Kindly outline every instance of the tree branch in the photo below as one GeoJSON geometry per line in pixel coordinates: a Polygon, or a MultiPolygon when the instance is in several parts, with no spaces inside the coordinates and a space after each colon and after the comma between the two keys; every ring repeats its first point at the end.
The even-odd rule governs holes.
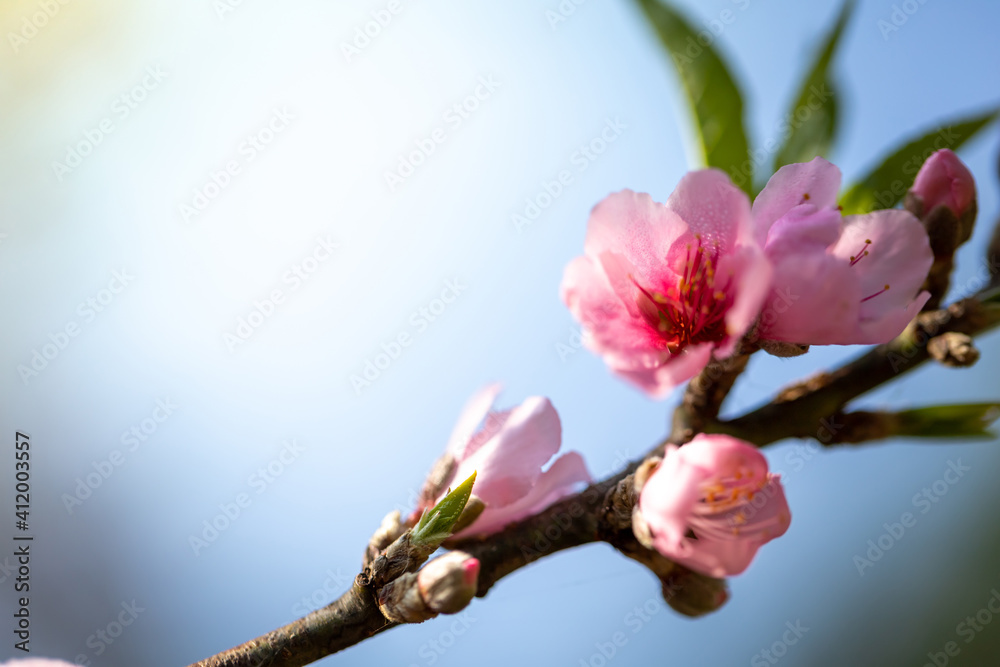
{"type": "Polygon", "coordinates": [[[833,443],[841,426],[834,419],[849,401],[920,366],[931,357],[927,344],[939,336],[953,331],[971,336],[983,333],[1000,324],[1000,306],[969,298],[941,310],[922,313],[904,333],[889,343],[878,346],[835,371],[820,374],[784,390],[771,402],[745,415],[727,422],[718,422],[708,425],[707,431],[731,434],[762,446],[788,437],[803,437],[814,438],[825,444],[833,443]]]}
{"type": "Polygon", "coordinates": [[[356,584],[352,588],[331,604],[289,624],[225,652],[196,663],[190,667],[301,667],[356,644],[380,632],[396,625],[383,616],[371,591],[356,584]]]}
{"type": "MultiPolygon", "coordinates": [[[[1000,324],[1000,306],[970,298],[942,310],[922,313],[906,332],[892,342],[876,347],[844,366],[783,390],[772,402],[731,421],[715,421],[720,403],[745,365],[746,358],[702,385],[678,409],[678,423],[692,425],[692,411],[699,411],[693,419],[705,419],[706,431],[728,433],[762,446],[788,437],[812,437],[824,444],[863,441],[882,432],[872,427],[870,413],[842,414],[843,407],[857,396],[907,373],[931,358],[927,342],[950,331],[976,336],[1000,324]]],[[[691,429],[674,427],[673,435],[624,470],[558,502],[541,512],[490,536],[459,540],[444,546],[463,550],[481,561],[477,595],[484,597],[496,582],[530,563],[563,550],[602,540],[653,571],[662,581],[664,596],[676,610],[693,615],[712,609],[726,599],[725,582],[702,577],[671,563],[641,545],[622,522],[636,499],[630,477],[645,457],[661,454],[668,441],[679,445],[692,437],[691,429]],[[694,591],[683,597],[685,586],[694,591]]],[[[292,623],[228,651],[197,663],[191,667],[299,667],[345,649],[395,625],[381,614],[373,588],[358,582],[337,601],[292,623]]]]}

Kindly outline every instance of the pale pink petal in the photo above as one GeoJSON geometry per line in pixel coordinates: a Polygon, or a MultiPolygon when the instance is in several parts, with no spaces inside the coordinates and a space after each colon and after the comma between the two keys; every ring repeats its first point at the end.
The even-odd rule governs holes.
{"type": "Polygon", "coordinates": [[[547,398],[531,397],[511,411],[502,428],[473,454],[461,462],[455,475],[455,480],[465,480],[474,470],[478,472],[477,480],[473,492],[488,504],[508,504],[527,493],[535,483],[541,473],[541,468],[559,449],[561,438],[561,424],[557,413],[547,398]]]}
{"type": "Polygon", "coordinates": [[[662,359],[658,364],[652,354],[648,357],[637,358],[638,363],[627,365],[623,364],[612,367],[617,373],[648,393],[652,398],[662,398],[668,395],[674,388],[698,374],[711,358],[713,346],[708,344],[690,346],[678,355],[671,355],[665,351],[660,352],[662,359]]]}
{"type": "Polygon", "coordinates": [[[690,553],[686,536],[689,520],[701,496],[700,488],[707,478],[705,469],[696,466],[684,465],[676,453],[676,446],[672,446],[667,450],[664,460],[642,488],[639,500],[640,511],[652,530],[655,544],[662,553],[690,553]]]}
{"type": "Polygon", "coordinates": [[[480,516],[469,528],[457,534],[458,537],[492,533],[502,529],[507,525],[538,513],[562,498],[575,492],[579,485],[590,482],[591,478],[581,455],[576,452],[569,452],[557,458],[547,470],[540,476],[531,490],[518,500],[508,505],[488,505],[480,516]]]}
{"type": "Polygon", "coordinates": [[[656,270],[662,264],[665,251],[685,229],[684,223],[672,212],[663,205],[655,202],[648,194],[625,190],[608,196],[593,208],[589,221],[584,248],[587,255],[596,258],[608,251],[628,258],[638,271],[644,275],[656,270]]]}
{"type": "Polygon", "coordinates": [[[581,323],[590,328],[600,327],[610,320],[631,316],[626,307],[615,293],[600,263],[585,255],[574,258],[566,267],[560,289],[562,298],[571,312],[581,323]]]}
{"type": "Polygon", "coordinates": [[[701,235],[706,245],[711,246],[716,243],[723,251],[732,248],[744,232],[750,228],[750,203],[745,193],[734,185],[725,173],[717,169],[706,169],[686,173],[666,202],[666,207],[676,213],[689,227],[691,235],[701,235]]]}
{"type": "Polygon", "coordinates": [[[494,383],[484,387],[475,393],[466,404],[453,430],[447,446],[447,451],[457,457],[462,455],[465,448],[488,413],[502,389],[502,384],[494,383]]]}
{"type": "Polygon", "coordinates": [[[798,344],[818,345],[835,344],[853,344],[858,332],[859,307],[863,296],[847,262],[823,252],[788,256],[775,267],[772,290],[762,310],[759,325],[760,338],[798,344]]]}
{"type": "Polygon", "coordinates": [[[898,336],[919,313],[930,297],[930,292],[922,291],[903,308],[896,308],[881,312],[879,317],[866,320],[862,319],[859,324],[860,334],[855,338],[858,344],[879,344],[887,342],[898,336]]]}
{"type": "Polygon", "coordinates": [[[724,358],[732,354],[743,335],[758,316],[769,292],[771,284],[772,268],[763,251],[757,245],[745,245],[737,248],[720,259],[717,269],[717,274],[724,284],[727,277],[734,282],[739,280],[740,288],[733,290],[734,299],[726,315],[726,325],[727,339],[720,344],[716,353],[717,357],[724,358]]]}
{"type": "Polygon", "coordinates": [[[640,315],[636,300],[639,291],[636,285],[636,279],[646,282],[650,279],[643,276],[635,266],[623,255],[608,251],[600,253],[596,258],[609,286],[617,299],[626,309],[630,317],[639,317],[640,315]]]}
{"type": "Polygon", "coordinates": [[[867,253],[856,260],[852,269],[857,275],[863,297],[880,294],[861,304],[861,317],[866,320],[878,319],[881,313],[896,309],[905,309],[919,292],[933,262],[933,255],[925,229],[913,215],[903,210],[885,210],[846,218],[841,237],[831,250],[831,254],[849,264],[852,257],[867,253]]]}
{"type": "Polygon", "coordinates": [[[681,465],[695,466],[704,470],[706,474],[724,477],[740,474],[745,478],[750,474],[754,480],[763,480],[767,471],[767,461],[761,452],[744,441],[727,435],[719,434],[699,434],[688,443],[677,450],[677,458],[681,465]]]}
{"type": "Polygon", "coordinates": [[[758,240],[762,243],[767,236],[771,225],[782,217],[794,207],[807,202],[820,209],[835,207],[841,180],[841,173],[837,167],[821,157],[816,157],[810,162],[785,165],[773,175],[754,201],[752,210],[753,222],[758,240]]]}
{"type": "Polygon", "coordinates": [[[836,209],[819,209],[809,204],[804,204],[792,208],[771,226],[767,236],[766,253],[776,263],[790,255],[816,251],[823,252],[838,240],[841,234],[843,217],[836,209]]]}
{"type": "Polygon", "coordinates": [[[3,663],[0,663],[0,667],[78,667],[78,665],[60,660],[44,658],[29,658],[27,659],[13,659],[3,663]]]}

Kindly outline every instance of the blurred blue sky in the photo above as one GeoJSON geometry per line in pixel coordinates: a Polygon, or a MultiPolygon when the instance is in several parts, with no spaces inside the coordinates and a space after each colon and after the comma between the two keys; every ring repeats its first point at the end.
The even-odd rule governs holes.
{"type": "MultiPolygon", "coordinates": [[[[672,68],[634,3],[589,1],[554,26],[546,16],[559,2],[398,2],[398,12],[360,52],[347,57],[342,46],[390,3],[142,2],[67,3],[25,40],[10,40],[39,9],[38,1],[4,2],[0,15],[7,46],[1,47],[0,294],[8,315],[1,330],[4,440],[27,430],[33,441],[33,653],[103,665],[185,665],[284,624],[338,594],[357,570],[366,541],[388,509],[407,508],[470,393],[491,380],[505,383],[504,407],[533,394],[550,396],[564,421],[564,448],[582,451],[595,477],[606,475],[662,438],[674,400],[654,402],[608,374],[602,362],[586,351],[564,354],[577,329],[557,295],[563,267],[581,251],[588,211],[604,195],[628,186],[664,201],[690,164],[690,123],[672,68]],[[189,540],[241,493],[251,499],[236,521],[196,554],[189,540]],[[517,230],[511,220],[564,169],[573,179],[531,225],[517,230]],[[413,339],[371,385],[356,391],[350,379],[402,333],[413,339]],[[282,298],[246,341],[228,345],[226,335],[277,289],[282,298]],[[35,377],[17,371],[72,322],[80,329],[35,377]],[[117,449],[123,462],[78,506],[64,500],[117,449]],[[384,176],[420,143],[439,136],[433,152],[394,188],[384,176]],[[143,610],[112,644],[90,638],[134,600],[143,610]],[[578,151],[610,123],[623,127],[602,155],[581,159],[578,151]],[[420,314],[450,282],[465,287],[434,321],[420,314]],[[56,167],[79,142],[97,144],[69,171],[56,167]],[[145,422],[146,439],[133,446],[121,434],[145,422]],[[452,107],[479,91],[476,108],[460,116],[452,107]],[[157,400],[178,405],[158,423],[157,400]]],[[[788,622],[809,628],[780,661],[785,665],[916,664],[954,639],[964,651],[949,664],[980,665],[972,649],[996,643],[994,626],[965,643],[955,625],[984,606],[1000,580],[995,564],[996,445],[890,442],[861,449],[815,453],[788,442],[767,450],[774,469],[783,471],[794,518],[788,535],[765,547],[747,573],[731,581],[732,599],[721,612],[693,622],[667,609],[650,574],[600,544],[542,561],[504,580],[461,617],[399,628],[324,662],[338,665],[599,664],[596,645],[627,633],[613,664],[745,665],[782,637],[788,622]],[[971,468],[874,567],[859,575],[853,559],[913,505],[912,498],[958,460],[971,468]],[[637,627],[630,612],[645,604],[655,611],[637,627]]],[[[991,1],[920,1],[897,32],[879,29],[903,3],[862,0],[843,40],[835,71],[845,94],[840,144],[832,157],[850,181],[899,140],[951,118],[997,104],[1000,6],[991,1]]],[[[773,137],[815,47],[839,9],[835,1],[685,0],[679,3],[699,26],[733,12],[716,44],[742,82],[754,144],[773,137]]],[[[1000,337],[982,338],[983,361],[971,372],[928,367],[863,399],[867,405],[896,406],[995,399],[1000,337]]],[[[960,255],[957,292],[972,286],[998,206],[995,125],[961,152],[979,181],[980,227],[960,255]]],[[[789,360],[755,357],[726,409],[745,410],[793,379],[857,352],[836,347],[789,360]]],[[[12,608],[11,579],[0,570],[4,619],[12,608]]],[[[12,498],[12,463],[3,461],[0,494],[12,498]]],[[[15,653],[5,639],[0,659],[15,653]]]]}

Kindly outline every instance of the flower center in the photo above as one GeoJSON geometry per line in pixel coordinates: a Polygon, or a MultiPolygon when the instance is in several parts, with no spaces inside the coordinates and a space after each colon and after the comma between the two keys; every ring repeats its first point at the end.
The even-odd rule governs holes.
{"type": "Polygon", "coordinates": [[[707,342],[718,343],[726,337],[725,315],[732,302],[732,297],[728,294],[729,280],[722,289],[716,289],[716,269],[718,261],[718,248],[714,247],[710,253],[703,247],[700,235],[696,235],[694,245],[688,243],[683,275],[676,285],[666,285],[662,291],[653,291],[640,285],[633,276],[629,276],[639,292],[636,298],[636,303],[645,321],[658,335],[666,349],[672,354],[679,354],[687,345],[707,342]]]}

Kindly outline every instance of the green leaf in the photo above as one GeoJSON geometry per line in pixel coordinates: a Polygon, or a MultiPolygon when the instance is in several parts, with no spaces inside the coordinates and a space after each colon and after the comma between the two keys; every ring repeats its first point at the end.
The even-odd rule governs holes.
{"type": "Polygon", "coordinates": [[[831,148],[838,125],[838,108],[837,99],[839,92],[833,82],[829,68],[843,32],[855,5],[855,0],[845,0],[835,26],[827,36],[823,45],[817,52],[811,69],[803,81],[795,102],[785,117],[789,128],[782,147],[775,156],[773,171],[777,171],[780,167],[790,163],[807,162],[818,156],[826,156],[831,148]]]}
{"type": "Polygon", "coordinates": [[[1000,403],[979,403],[936,406],[905,411],[895,414],[897,420],[896,435],[914,437],[932,437],[936,438],[955,437],[970,438],[997,437],[986,428],[1000,417],[1000,403]]]}
{"type": "Polygon", "coordinates": [[[476,471],[470,477],[444,497],[432,508],[424,513],[412,531],[411,539],[415,545],[430,544],[438,545],[451,535],[452,529],[460,517],[470,497],[476,477],[476,471]]]}
{"type": "Polygon", "coordinates": [[[748,155],[748,146],[744,126],[742,96],[725,64],[710,43],[706,46],[699,42],[696,32],[682,15],[657,0],[638,0],[648,20],[652,24],[678,71],[687,98],[692,108],[703,164],[726,171],[736,184],[750,194],[753,186],[753,165],[748,155]]]}
{"type": "Polygon", "coordinates": [[[901,201],[923,163],[930,154],[939,149],[947,148],[956,150],[986,126],[1000,116],[1000,108],[944,126],[909,142],[885,158],[861,180],[846,191],[840,202],[844,214],[866,213],[876,209],[892,208],[901,201]]]}

